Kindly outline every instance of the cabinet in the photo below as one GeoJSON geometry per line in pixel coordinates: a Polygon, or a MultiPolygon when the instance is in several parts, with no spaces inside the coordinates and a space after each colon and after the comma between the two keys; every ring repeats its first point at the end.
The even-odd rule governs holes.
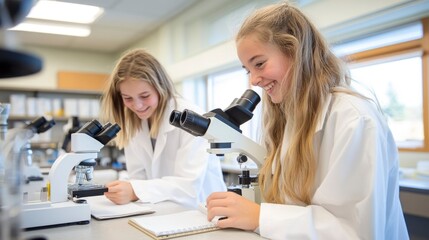
{"type": "Polygon", "coordinates": [[[404,215],[407,225],[409,235],[411,239],[429,239],[429,231],[426,229],[429,225],[429,209],[428,205],[429,201],[429,182],[425,179],[408,178],[404,178],[399,180],[400,190],[399,194],[404,215]]]}

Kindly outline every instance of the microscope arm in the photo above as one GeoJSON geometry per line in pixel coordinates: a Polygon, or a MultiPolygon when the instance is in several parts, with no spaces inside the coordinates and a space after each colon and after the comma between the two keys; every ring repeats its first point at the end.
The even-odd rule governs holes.
{"type": "Polygon", "coordinates": [[[50,199],[52,203],[58,202],[62,202],[67,201],[68,197],[68,192],[67,192],[69,176],[74,167],[83,161],[88,160],[94,159],[98,157],[98,153],[104,145],[95,139],[88,135],[83,133],[74,133],[72,136],[72,152],[63,154],[57,159],[55,161],[51,168],[49,173],[50,189],[50,199]]]}
{"type": "Polygon", "coordinates": [[[55,161],[51,168],[49,173],[50,191],[50,201],[54,203],[59,202],[63,202],[67,201],[68,197],[68,193],[67,188],[68,184],[69,176],[74,167],[84,160],[94,159],[97,158],[97,152],[93,152],[91,153],[66,153],[62,155],[57,159],[55,161]]]}
{"type": "Polygon", "coordinates": [[[206,132],[202,137],[206,138],[211,145],[211,146],[208,150],[209,153],[218,154],[222,154],[232,152],[238,153],[243,153],[253,160],[256,164],[259,170],[262,165],[266,156],[266,149],[252,140],[235,130],[228,126],[224,123],[215,117],[210,117],[210,124],[206,132]],[[230,147],[224,147],[216,148],[216,143],[231,143],[230,147]]]}

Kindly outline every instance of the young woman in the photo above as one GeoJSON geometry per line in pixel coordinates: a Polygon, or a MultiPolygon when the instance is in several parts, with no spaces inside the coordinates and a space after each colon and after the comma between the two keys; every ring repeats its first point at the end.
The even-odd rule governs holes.
{"type": "Polygon", "coordinates": [[[201,111],[177,95],[172,82],[162,66],[153,56],[141,49],[137,49],[128,52],[120,59],[111,75],[109,85],[103,94],[102,103],[103,120],[118,123],[122,128],[115,140],[118,147],[124,150],[129,181],[120,180],[112,182],[106,185],[109,190],[104,195],[116,204],[123,204],[138,200],[155,203],[168,200],[177,202],[186,206],[195,207],[200,203],[205,201],[207,196],[213,191],[224,191],[226,187],[223,180],[219,159],[207,153],[208,144],[205,139],[195,137],[184,131],[169,124],[170,113],[174,110],[194,109],[197,113],[201,111]]]}
{"type": "Polygon", "coordinates": [[[238,56],[253,85],[263,88],[263,141],[268,152],[259,177],[261,192],[265,202],[259,205],[231,192],[212,193],[207,200],[209,220],[216,216],[228,217],[218,222],[218,226],[224,228],[230,227],[258,231],[261,236],[273,239],[409,239],[399,199],[397,147],[383,116],[374,102],[354,91],[350,86],[350,79],[345,68],[330,50],[322,36],[308,19],[296,8],[285,2],[259,9],[245,21],[239,31],[236,40],[238,56]]]}

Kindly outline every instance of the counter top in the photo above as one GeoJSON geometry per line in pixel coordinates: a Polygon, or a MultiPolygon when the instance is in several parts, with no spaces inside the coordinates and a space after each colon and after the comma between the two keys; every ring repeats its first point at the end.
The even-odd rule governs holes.
{"type": "Polygon", "coordinates": [[[419,193],[429,194],[429,180],[414,179],[410,178],[406,178],[404,179],[400,179],[399,182],[400,190],[403,191],[407,191],[419,193]]]}
{"type": "MultiPolygon", "coordinates": [[[[24,239],[29,240],[38,237],[38,240],[45,238],[47,240],[54,240],[58,239],[65,240],[90,240],[97,239],[110,240],[125,239],[129,240],[138,239],[153,239],[136,228],[128,224],[128,218],[121,218],[106,220],[96,220],[92,218],[89,224],[83,225],[72,225],[25,231],[21,234],[24,239]]],[[[223,229],[215,231],[176,238],[174,239],[200,239],[242,239],[251,240],[264,239],[254,232],[244,231],[236,229],[223,229]]],[[[170,202],[162,202],[154,206],[156,212],[152,215],[144,215],[148,217],[155,215],[162,215],[187,210],[187,209],[177,204],[170,202]]]]}
{"type": "Polygon", "coordinates": [[[419,193],[429,194],[429,175],[419,173],[416,169],[412,168],[400,168],[400,174],[399,183],[400,189],[401,191],[405,191],[419,193]]]}

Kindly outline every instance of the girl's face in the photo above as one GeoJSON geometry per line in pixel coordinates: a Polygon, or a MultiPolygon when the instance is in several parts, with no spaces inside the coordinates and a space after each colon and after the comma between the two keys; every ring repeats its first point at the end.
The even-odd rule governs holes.
{"type": "Polygon", "coordinates": [[[248,72],[251,84],[263,88],[270,97],[273,103],[280,103],[283,98],[284,90],[288,85],[287,74],[291,65],[291,60],[275,45],[267,43],[262,43],[253,35],[249,35],[237,41],[237,54],[243,66],[248,72]]]}
{"type": "Polygon", "coordinates": [[[123,101],[124,105],[132,111],[141,119],[150,120],[151,117],[156,110],[159,101],[159,97],[157,92],[154,87],[147,82],[142,80],[132,79],[127,79],[119,84],[120,93],[123,101]]]}

